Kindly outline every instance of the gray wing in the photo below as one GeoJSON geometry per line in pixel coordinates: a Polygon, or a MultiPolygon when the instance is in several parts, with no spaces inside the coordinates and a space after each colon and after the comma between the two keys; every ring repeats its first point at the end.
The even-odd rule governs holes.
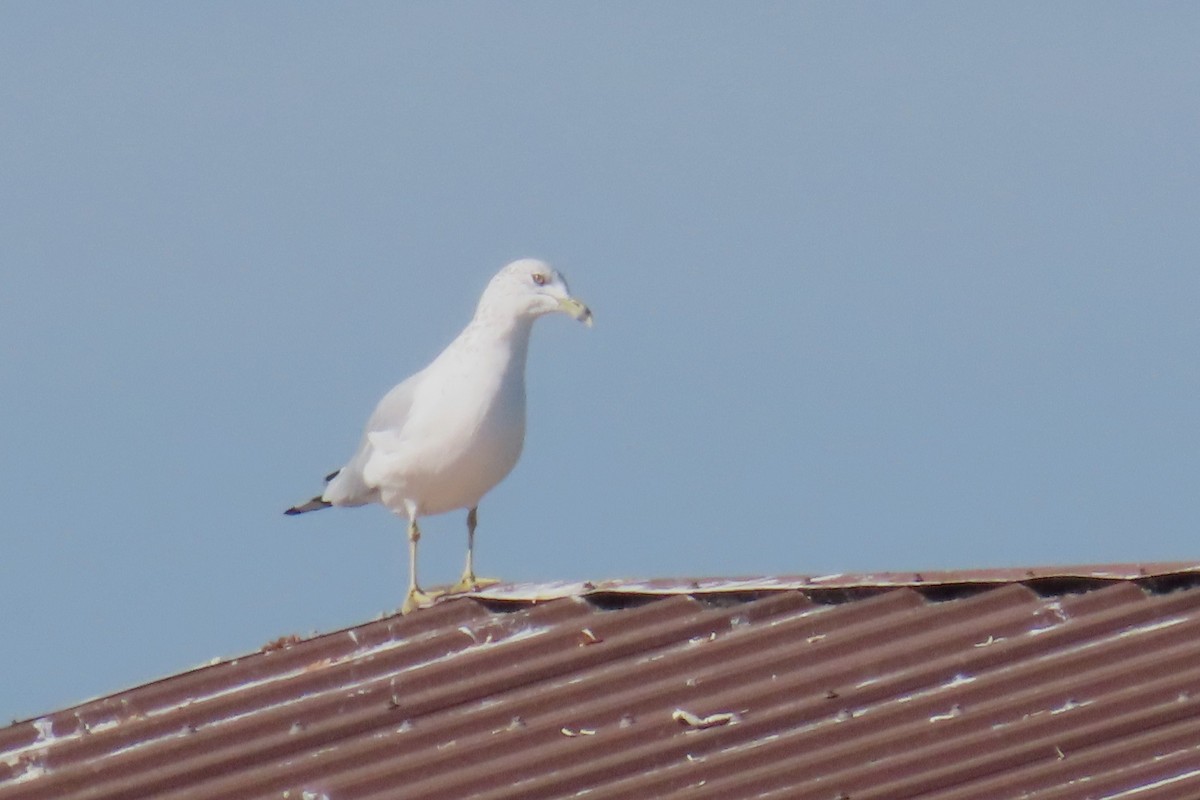
{"type": "Polygon", "coordinates": [[[367,434],[385,430],[400,430],[405,426],[415,393],[415,387],[422,375],[424,369],[395,386],[382,398],[369,418],[356,453],[344,466],[331,477],[321,499],[334,505],[343,506],[354,506],[378,501],[377,490],[363,482],[362,470],[372,454],[372,447],[367,434]]]}

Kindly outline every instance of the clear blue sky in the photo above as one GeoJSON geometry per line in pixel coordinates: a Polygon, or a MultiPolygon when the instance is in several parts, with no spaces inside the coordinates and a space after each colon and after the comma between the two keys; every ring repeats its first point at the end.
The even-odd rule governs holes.
{"type": "MultiPolygon", "coordinates": [[[[487,278],[507,260],[529,254],[555,262],[597,314],[594,330],[557,317],[538,323],[529,366],[530,425],[522,464],[480,507],[479,572],[514,580],[808,573],[1193,559],[1200,556],[1200,262],[1200,5],[1193,3],[604,3],[6,3],[0,5],[0,488],[4,511],[0,582],[0,719],[33,715],[295,634],[358,623],[399,605],[406,584],[403,526],[378,507],[282,517],[349,455],[378,396],[436,354],[466,321],[487,278]]],[[[457,578],[465,539],[462,513],[427,521],[422,566],[429,584],[457,578]]]]}

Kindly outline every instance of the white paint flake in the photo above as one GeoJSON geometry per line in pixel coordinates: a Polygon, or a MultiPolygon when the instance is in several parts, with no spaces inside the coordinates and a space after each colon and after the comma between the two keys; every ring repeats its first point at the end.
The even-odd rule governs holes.
{"type": "Polygon", "coordinates": [[[1071,698],[1067,698],[1062,705],[1049,711],[1050,716],[1056,715],[1070,711],[1090,705],[1095,701],[1091,700],[1077,701],[1071,698]]]}
{"type": "Polygon", "coordinates": [[[49,770],[39,764],[29,763],[24,770],[24,771],[11,780],[12,783],[21,783],[39,778],[49,774],[49,770]]]}
{"type": "Polygon", "coordinates": [[[1185,780],[1200,776],[1200,768],[1156,781],[1120,791],[1114,794],[1107,795],[1097,800],[1119,800],[1123,798],[1133,797],[1143,792],[1147,792],[1185,780]]]}
{"type": "Polygon", "coordinates": [[[54,740],[53,727],[53,722],[48,718],[40,718],[32,722],[33,727],[38,731],[38,736],[35,743],[50,743],[54,740]]]}

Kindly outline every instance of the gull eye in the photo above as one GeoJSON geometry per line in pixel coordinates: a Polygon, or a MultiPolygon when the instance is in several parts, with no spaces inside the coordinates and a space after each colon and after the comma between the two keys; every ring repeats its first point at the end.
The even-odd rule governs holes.
{"type": "Polygon", "coordinates": [[[541,273],[536,273],[532,275],[533,282],[538,286],[545,286],[548,280],[546,275],[541,273]]]}

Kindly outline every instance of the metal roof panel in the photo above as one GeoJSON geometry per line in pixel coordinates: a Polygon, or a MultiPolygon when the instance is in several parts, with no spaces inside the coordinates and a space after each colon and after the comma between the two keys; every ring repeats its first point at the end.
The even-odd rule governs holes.
{"type": "Polygon", "coordinates": [[[0,729],[0,800],[86,800],[250,798],[478,798],[766,797],[879,799],[1021,797],[1055,800],[1179,797],[1200,792],[1200,567],[1190,563],[736,579],[695,579],[506,585],[443,600],[408,617],[392,616],[305,640],[285,636],[260,650],[0,729]]]}

